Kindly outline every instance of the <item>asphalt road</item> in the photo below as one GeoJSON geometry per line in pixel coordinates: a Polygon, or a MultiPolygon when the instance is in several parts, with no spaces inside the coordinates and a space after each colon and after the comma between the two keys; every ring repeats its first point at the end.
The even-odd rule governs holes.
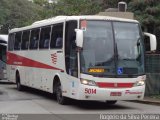
{"type": "MultiPolygon", "coordinates": [[[[0,119],[7,116],[7,117],[17,117],[15,116],[8,116],[5,114],[18,115],[16,114],[20,115],[18,117],[24,120],[26,117],[26,120],[27,120],[29,116],[30,118],[34,117],[34,120],[38,119],[42,118],[40,119],[50,120],[51,117],[54,120],[73,120],[71,119],[82,120],[89,119],[93,120],[108,119],[108,116],[102,116],[105,115],[111,114],[118,115],[116,114],[123,115],[121,114],[135,115],[130,117],[136,118],[134,119],[136,120],[140,116],[134,116],[137,114],[158,114],[160,120],[160,106],[143,104],[141,103],[137,103],[126,101],[118,101],[115,105],[109,106],[107,105],[103,102],[91,102],[77,101],[73,100],[69,105],[59,105],[51,96],[51,94],[47,93],[37,90],[29,88],[27,88],[23,91],[21,92],[16,90],[16,86],[17,85],[6,82],[0,81],[0,115],[1,113],[0,119]]],[[[112,118],[114,117],[116,116],[112,116],[112,118]]],[[[121,116],[124,117],[126,116],[121,116]]],[[[6,119],[1,119],[4,120],[6,119]]]]}

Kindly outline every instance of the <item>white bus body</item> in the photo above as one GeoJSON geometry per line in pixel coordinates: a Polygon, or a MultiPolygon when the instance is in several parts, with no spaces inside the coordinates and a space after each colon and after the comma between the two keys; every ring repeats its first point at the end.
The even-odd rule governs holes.
{"type": "Polygon", "coordinates": [[[0,80],[2,80],[6,79],[7,75],[6,70],[6,52],[8,37],[8,35],[0,35],[0,80]]]}
{"type": "Polygon", "coordinates": [[[67,98],[70,98],[78,100],[107,100],[113,103],[118,100],[134,100],[143,99],[145,90],[145,83],[146,77],[144,71],[144,47],[142,33],[138,21],[104,16],[58,16],[58,17],[36,22],[29,26],[21,28],[12,29],[9,33],[9,40],[7,56],[7,74],[8,80],[17,83],[17,88],[20,90],[22,86],[27,86],[52,93],[56,94],[58,102],[61,104],[65,104],[67,98]],[[76,35],[75,29],[83,30],[82,38],[83,40],[83,48],[76,47],[79,38],[76,35]],[[48,39],[50,41],[42,40],[44,39],[48,39]]]}

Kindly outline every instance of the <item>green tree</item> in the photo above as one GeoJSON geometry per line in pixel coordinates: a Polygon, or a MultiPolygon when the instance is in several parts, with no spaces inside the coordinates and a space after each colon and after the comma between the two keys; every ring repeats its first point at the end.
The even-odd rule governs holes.
{"type": "Polygon", "coordinates": [[[152,33],[156,32],[154,31],[157,25],[159,26],[160,22],[159,20],[160,16],[159,14],[160,10],[160,4],[158,0],[133,0],[133,1],[129,3],[129,7],[130,11],[134,12],[135,16],[135,19],[139,20],[144,28],[146,32],[147,31],[152,33]]]}
{"type": "Polygon", "coordinates": [[[60,1],[56,4],[52,4],[52,9],[53,15],[82,15],[95,14],[102,10],[102,7],[97,4],[96,3],[91,1],[92,0],[58,0],[60,1]]]}
{"type": "Polygon", "coordinates": [[[160,49],[160,13],[159,15],[160,11],[160,5],[159,0],[131,0],[133,1],[129,3],[129,10],[133,12],[134,12],[135,16],[135,20],[136,18],[141,24],[144,31],[152,33],[156,35],[157,36],[158,44],[158,49],[160,49]]]}
{"type": "Polygon", "coordinates": [[[42,15],[43,11],[43,8],[37,5],[27,1],[28,0],[0,0],[0,25],[2,26],[0,30],[0,33],[8,33],[8,29],[14,28],[16,27],[20,27],[28,25],[34,22],[34,21],[42,19],[41,13],[42,15]]]}
{"type": "Polygon", "coordinates": [[[55,4],[50,4],[46,1],[48,0],[34,0],[34,2],[33,3],[28,1],[29,0],[0,0],[0,33],[8,33],[8,29],[12,29],[12,28],[25,26],[29,25],[35,21],[51,17],[59,15],[82,15],[95,14],[99,12],[102,8],[97,4],[91,0],[59,0],[59,2],[55,4]]]}
{"type": "Polygon", "coordinates": [[[44,6],[48,4],[48,0],[33,0],[34,3],[40,5],[40,6],[44,6]]]}
{"type": "Polygon", "coordinates": [[[133,0],[103,0],[103,5],[102,3],[103,9],[112,8],[117,8],[118,6],[118,2],[122,2],[121,1],[128,3],[127,4],[133,0]]]}

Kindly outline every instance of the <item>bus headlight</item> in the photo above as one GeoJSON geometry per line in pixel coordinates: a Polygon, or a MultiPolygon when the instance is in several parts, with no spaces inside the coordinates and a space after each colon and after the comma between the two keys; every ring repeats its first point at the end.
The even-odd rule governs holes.
{"type": "Polygon", "coordinates": [[[134,87],[137,86],[141,86],[145,85],[145,80],[139,80],[141,81],[136,81],[136,83],[134,83],[134,87]]]}
{"type": "Polygon", "coordinates": [[[96,82],[92,80],[80,79],[81,83],[81,84],[93,86],[97,86],[96,82]]]}

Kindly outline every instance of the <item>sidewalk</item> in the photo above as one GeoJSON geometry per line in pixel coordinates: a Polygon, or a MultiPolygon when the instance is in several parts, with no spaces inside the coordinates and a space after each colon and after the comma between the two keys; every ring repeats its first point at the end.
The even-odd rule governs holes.
{"type": "Polygon", "coordinates": [[[159,105],[160,107],[160,98],[156,98],[148,97],[144,97],[144,99],[143,100],[139,100],[135,101],[138,102],[146,104],[150,104],[159,105]]]}

